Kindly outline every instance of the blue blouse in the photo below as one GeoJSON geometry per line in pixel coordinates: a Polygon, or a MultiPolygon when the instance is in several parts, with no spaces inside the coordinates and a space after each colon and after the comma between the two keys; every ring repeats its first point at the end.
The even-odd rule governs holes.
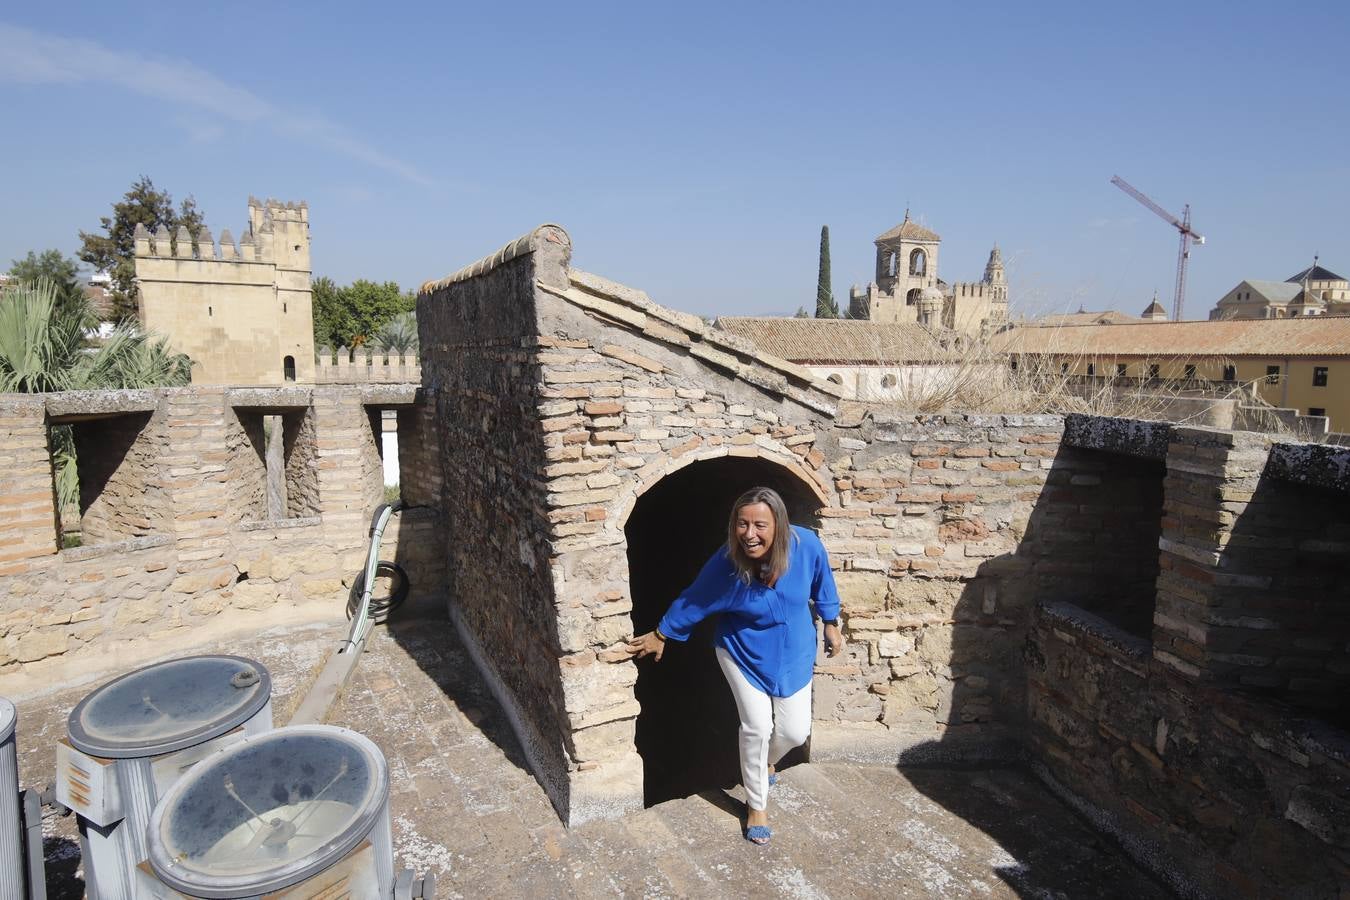
{"type": "Polygon", "coordinates": [[[772,589],[758,580],[748,584],[740,579],[725,545],[713,554],[693,583],[676,599],[658,625],[661,634],[676,641],[686,641],[697,624],[709,615],[721,613],[715,644],[726,649],[750,683],[771,696],[788,697],[810,683],[818,644],[809,601],[814,600],[817,614],[830,621],[838,616],[840,603],[825,549],[816,533],[793,524],[787,569],[772,589]]]}

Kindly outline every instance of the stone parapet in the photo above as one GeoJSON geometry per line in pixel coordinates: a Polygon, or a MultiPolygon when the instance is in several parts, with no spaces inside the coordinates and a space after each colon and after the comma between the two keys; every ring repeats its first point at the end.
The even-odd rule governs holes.
{"type": "MultiPolygon", "coordinates": [[[[363,387],[325,387],[244,391],[212,387],[0,397],[0,462],[5,472],[0,504],[0,693],[23,693],[57,672],[161,656],[166,647],[189,647],[224,631],[258,628],[260,614],[270,620],[341,619],[348,588],[364,561],[369,517],[383,498],[377,397],[367,397],[363,387]],[[60,549],[46,430],[55,424],[72,427],[79,460],[81,546],[60,549]],[[284,432],[279,475],[286,487],[287,507],[270,514],[264,496],[267,473],[264,432],[274,426],[284,432]]],[[[395,517],[384,539],[384,556],[407,569],[412,586],[411,607],[436,610],[443,596],[444,562],[441,555],[440,478],[433,417],[413,401],[417,391],[385,387],[414,428],[400,429],[400,472],[405,495],[427,506],[395,517]]]]}
{"type": "Polygon", "coordinates": [[[400,354],[386,353],[362,347],[353,352],[342,346],[335,353],[326,347],[320,347],[317,353],[314,372],[315,382],[319,384],[364,384],[368,383],[411,384],[421,384],[421,369],[420,362],[415,352],[400,354]]]}

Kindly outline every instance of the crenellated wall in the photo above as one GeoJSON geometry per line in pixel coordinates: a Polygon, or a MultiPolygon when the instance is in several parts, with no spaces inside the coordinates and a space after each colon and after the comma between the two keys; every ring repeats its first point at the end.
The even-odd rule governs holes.
{"type": "Polygon", "coordinates": [[[194,362],[193,384],[260,385],[315,382],[312,318],[309,216],[307,204],[249,198],[249,221],[237,246],[228,230],[222,231],[218,246],[206,228],[194,240],[183,226],[172,236],[164,225],[153,233],[138,225],[134,240],[140,318],[146,329],[167,336],[173,349],[188,354],[194,362]]]}

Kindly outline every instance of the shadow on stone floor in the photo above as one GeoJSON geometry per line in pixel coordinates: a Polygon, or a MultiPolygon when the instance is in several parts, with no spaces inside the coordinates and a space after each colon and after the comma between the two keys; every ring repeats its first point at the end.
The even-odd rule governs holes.
{"type": "MultiPolygon", "coordinates": [[[[385,627],[386,635],[401,647],[407,656],[441,691],[445,699],[459,714],[466,723],[492,742],[509,761],[524,772],[529,773],[528,763],[508,720],[462,644],[448,618],[416,618],[398,619],[395,615],[385,627]]],[[[378,695],[386,685],[381,678],[371,675],[370,688],[378,695]]]]}
{"type": "Polygon", "coordinates": [[[986,768],[936,768],[898,766],[905,779],[919,792],[989,838],[1008,855],[1005,863],[991,865],[991,871],[1020,897],[1045,898],[1045,885],[1056,885],[1060,896],[1076,898],[1170,898],[1175,894],[1130,863],[1112,839],[1100,833],[1074,811],[1048,795],[1022,767],[986,768]],[[1015,780],[996,776],[1001,771],[1021,776],[1015,780]],[[1030,796],[1033,788],[1039,797],[1030,796]]]}

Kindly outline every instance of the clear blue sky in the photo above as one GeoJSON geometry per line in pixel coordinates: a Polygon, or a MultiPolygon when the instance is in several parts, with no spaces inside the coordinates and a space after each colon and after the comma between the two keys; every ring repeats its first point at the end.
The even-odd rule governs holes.
{"type": "Polygon", "coordinates": [[[139,174],[178,197],[193,193],[213,230],[241,231],[248,194],[309,201],[316,274],[415,283],[453,271],[547,220],[564,224],[573,236],[575,265],[641,288],[663,304],[702,314],[783,314],[813,304],[820,225],[831,226],[835,294],[872,276],[873,238],[902,219],[905,208],[942,235],[941,274],[947,281],[978,279],[993,241],[1004,247],[1016,311],[1114,307],[1138,314],[1156,290],[1170,309],[1176,232],[1107,182],[1117,173],[1177,214],[1187,201],[1209,243],[1192,254],[1187,312],[1197,318],[1241,278],[1286,279],[1318,252],[1332,270],[1350,272],[1350,3],[809,3],[518,3],[444,4],[29,4],[0,13],[0,103],[4,124],[0,265],[30,249],[76,250],[78,229],[91,230],[139,174]]]}

